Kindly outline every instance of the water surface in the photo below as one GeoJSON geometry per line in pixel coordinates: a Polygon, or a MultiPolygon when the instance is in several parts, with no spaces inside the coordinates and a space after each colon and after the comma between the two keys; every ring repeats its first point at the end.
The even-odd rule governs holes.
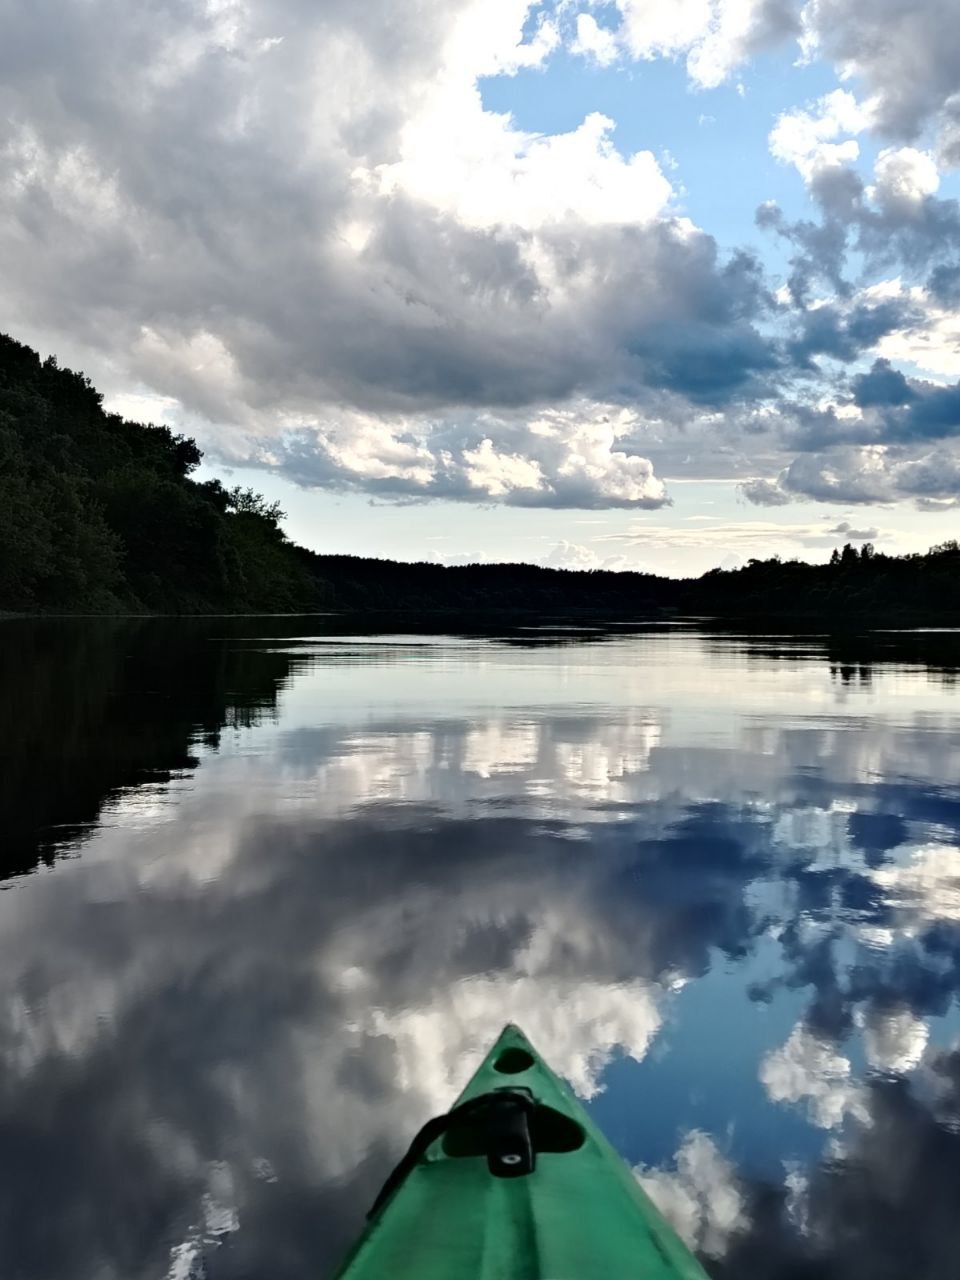
{"type": "Polygon", "coordinates": [[[505,1020],[517,1021],[577,1092],[716,1277],[954,1278],[960,1253],[960,701],[960,640],[950,633],[744,638],[682,628],[518,630],[502,637],[350,634],[325,619],[0,623],[0,785],[4,822],[0,908],[0,1272],[6,1280],[303,1280],[329,1276],[389,1169],[421,1122],[448,1106],[505,1020]]]}

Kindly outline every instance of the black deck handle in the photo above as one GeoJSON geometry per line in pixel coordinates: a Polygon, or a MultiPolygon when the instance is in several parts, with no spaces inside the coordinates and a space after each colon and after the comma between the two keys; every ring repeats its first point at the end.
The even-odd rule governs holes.
{"type": "MultiPolygon", "coordinates": [[[[533,1172],[536,1164],[536,1151],[530,1133],[530,1119],[537,1105],[530,1091],[522,1088],[500,1088],[464,1102],[447,1113],[428,1121],[416,1135],[406,1153],[388,1176],[367,1215],[368,1219],[375,1217],[435,1141],[460,1124],[468,1126],[474,1138],[479,1137],[491,1175],[499,1177],[519,1177],[533,1172]]],[[[471,1149],[468,1154],[482,1154],[471,1149]]]]}

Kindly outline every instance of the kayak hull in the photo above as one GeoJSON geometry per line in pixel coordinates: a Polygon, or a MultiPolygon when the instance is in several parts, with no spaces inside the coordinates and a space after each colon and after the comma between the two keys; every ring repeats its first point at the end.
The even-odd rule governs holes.
{"type": "Polygon", "coordinates": [[[431,1143],[379,1210],[339,1272],[338,1280],[529,1280],[707,1280],[705,1272],[645,1194],[633,1174],[595,1126],[567,1086],[554,1075],[516,1026],[507,1026],[459,1098],[456,1107],[505,1089],[529,1092],[546,1124],[556,1113],[578,1128],[577,1149],[537,1151],[534,1170],[522,1176],[493,1176],[483,1155],[451,1154],[451,1142],[440,1137],[431,1143]]]}

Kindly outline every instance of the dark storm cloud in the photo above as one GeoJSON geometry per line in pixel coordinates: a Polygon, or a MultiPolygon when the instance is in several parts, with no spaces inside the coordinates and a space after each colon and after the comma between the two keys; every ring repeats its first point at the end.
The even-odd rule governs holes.
{"type": "Polygon", "coordinates": [[[889,407],[883,411],[882,420],[887,433],[886,438],[896,441],[914,439],[932,440],[960,435],[960,383],[951,386],[940,387],[921,383],[923,389],[909,398],[906,407],[889,407]]]}
{"type": "Polygon", "coordinates": [[[879,359],[874,362],[869,373],[857,375],[852,382],[853,402],[861,408],[869,408],[892,405],[905,405],[916,399],[917,394],[900,371],[893,368],[888,360],[879,359]]]}
{"type": "Polygon", "coordinates": [[[904,299],[895,298],[872,304],[861,302],[845,311],[834,305],[824,305],[801,312],[799,332],[788,344],[788,351],[802,368],[817,368],[811,357],[822,355],[844,362],[854,361],[888,334],[905,327],[918,318],[917,308],[904,299]]]}
{"type": "Polygon", "coordinates": [[[803,308],[809,302],[813,286],[820,280],[828,282],[840,297],[847,297],[852,290],[844,276],[847,247],[847,230],[845,222],[833,215],[828,215],[819,223],[806,219],[789,222],[776,204],[769,201],[757,209],[756,222],[759,228],[772,231],[795,246],[797,251],[791,258],[787,284],[793,304],[803,308]]]}
{"type": "Polygon", "coordinates": [[[947,308],[960,308],[960,266],[949,266],[941,265],[934,269],[927,283],[928,290],[938,303],[947,308]]]}

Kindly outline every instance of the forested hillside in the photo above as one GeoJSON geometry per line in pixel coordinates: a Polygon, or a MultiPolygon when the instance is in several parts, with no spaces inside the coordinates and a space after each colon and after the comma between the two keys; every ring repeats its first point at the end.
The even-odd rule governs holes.
{"type": "Polygon", "coordinates": [[[42,362],[34,351],[0,334],[0,609],[25,611],[57,609],[99,612],[119,609],[188,612],[219,608],[233,610],[279,610],[317,607],[322,601],[322,584],[293,549],[278,526],[281,513],[247,490],[227,490],[217,481],[199,483],[189,478],[202,457],[195,443],[161,426],[142,426],[104,412],[101,397],[82,374],[59,368],[54,358],[42,362]]]}

